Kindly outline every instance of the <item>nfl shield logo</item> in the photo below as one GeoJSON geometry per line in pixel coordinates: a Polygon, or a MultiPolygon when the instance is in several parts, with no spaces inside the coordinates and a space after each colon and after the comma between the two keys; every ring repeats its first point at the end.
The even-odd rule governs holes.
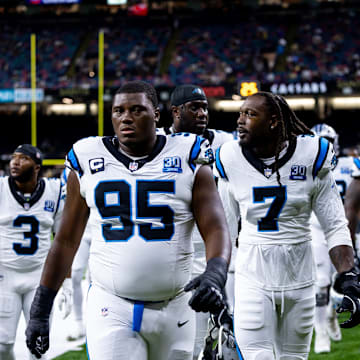
{"type": "Polygon", "coordinates": [[[268,168],[266,168],[265,167],[264,172],[265,177],[269,178],[272,174],[272,169],[268,168]]]}
{"type": "Polygon", "coordinates": [[[129,165],[129,170],[132,171],[136,171],[138,168],[138,163],[134,161],[135,162],[130,162],[129,165]]]}

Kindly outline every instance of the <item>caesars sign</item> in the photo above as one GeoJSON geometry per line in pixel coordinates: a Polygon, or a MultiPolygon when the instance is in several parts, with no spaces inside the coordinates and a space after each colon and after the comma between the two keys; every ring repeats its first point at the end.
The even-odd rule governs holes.
{"type": "Polygon", "coordinates": [[[326,82],[306,82],[304,83],[286,83],[272,84],[270,87],[270,91],[273,93],[283,95],[295,95],[318,94],[325,94],[328,90],[326,82]]]}

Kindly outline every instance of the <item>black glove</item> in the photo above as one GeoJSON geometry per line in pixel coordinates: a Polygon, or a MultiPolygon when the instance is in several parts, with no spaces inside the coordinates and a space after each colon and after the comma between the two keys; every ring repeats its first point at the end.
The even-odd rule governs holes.
{"type": "Polygon", "coordinates": [[[203,311],[201,312],[219,313],[225,305],[225,298],[223,294],[223,291],[227,277],[227,273],[228,265],[225,259],[216,256],[208,261],[204,273],[192,280],[185,286],[184,290],[189,291],[195,289],[195,291],[189,301],[189,305],[193,308],[192,309],[198,312],[203,311]]]}
{"type": "Polygon", "coordinates": [[[350,270],[336,275],[334,285],[333,284],[335,291],[345,295],[340,306],[336,311],[340,313],[349,311],[351,314],[349,319],[339,325],[343,328],[352,328],[360,323],[360,286],[358,278],[359,274],[355,271],[355,267],[350,270]]]}
{"type": "Polygon", "coordinates": [[[34,354],[38,359],[49,349],[49,319],[54,299],[56,295],[56,291],[41,285],[37,289],[30,310],[30,318],[25,332],[26,338],[26,344],[32,354],[34,354]]]}

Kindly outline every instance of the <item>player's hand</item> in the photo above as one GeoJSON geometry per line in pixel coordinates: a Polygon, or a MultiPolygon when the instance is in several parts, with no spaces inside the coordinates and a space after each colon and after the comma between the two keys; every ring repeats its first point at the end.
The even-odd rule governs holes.
{"type": "Polygon", "coordinates": [[[26,344],[32,354],[34,354],[37,359],[49,349],[49,319],[54,299],[56,295],[56,291],[41,285],[37,289],[30,310],[30,318],[25,332],[26,338],[26,344]]]}
{"type": "Polygon", "coordinates": [[[224,258],[217,257],[209,260],[205,272],[191,281],[185,286],[184,290],[187,291],[195,290],[189,302],[192,309],[198,312],[203,312],[218,313],[226,304],[223,292],[227,276],[227,268],[228,266],[224,258]]]}
{"type": "Polygon", "coordinates": [[[49,348],[49,320],[34,319],[30,319],[27,326],[25,334],[26,334],[26,344],[30,351],[35,357],[39,359],[49,348]]]}
{"type": "Polygon", "coordinates": [[[59,295],[58,300],[58,306],[64,320],[71,312],[72,308],[72,302],[73,292],[72,283],[71,279],[67,278],[66,278],[63,283],[62,285],[61,292],[59,295]]]}
{"type": "Polygon", "coordinates": [[[340,306],[336,311],[339,313],[346,312],[350,312],[350,318],[339,325],[343,328],[351,328],[359,324],[360,324],[360,286],[357,273],[354,268],[350,270],[336,275],[334,285],[334,290],[344,295],[343,301],[340,306]]]}

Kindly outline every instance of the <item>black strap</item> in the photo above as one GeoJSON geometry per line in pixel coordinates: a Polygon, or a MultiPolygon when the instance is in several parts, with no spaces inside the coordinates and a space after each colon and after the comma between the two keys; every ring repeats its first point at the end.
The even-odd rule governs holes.
{"type": "Polygon", "coordinates": [[[20,205],[26,209],[28,209],[33,205],[40,199],[43,194],[45,190],[45,182],[43,178],[39,179],[35,190],[31,195],[30,197],[25,197],[22,193],[18,188],[15,181],[12,177],[8,177],[9,183],[9,187],[11,192],[15,199],[20,205]]]}

